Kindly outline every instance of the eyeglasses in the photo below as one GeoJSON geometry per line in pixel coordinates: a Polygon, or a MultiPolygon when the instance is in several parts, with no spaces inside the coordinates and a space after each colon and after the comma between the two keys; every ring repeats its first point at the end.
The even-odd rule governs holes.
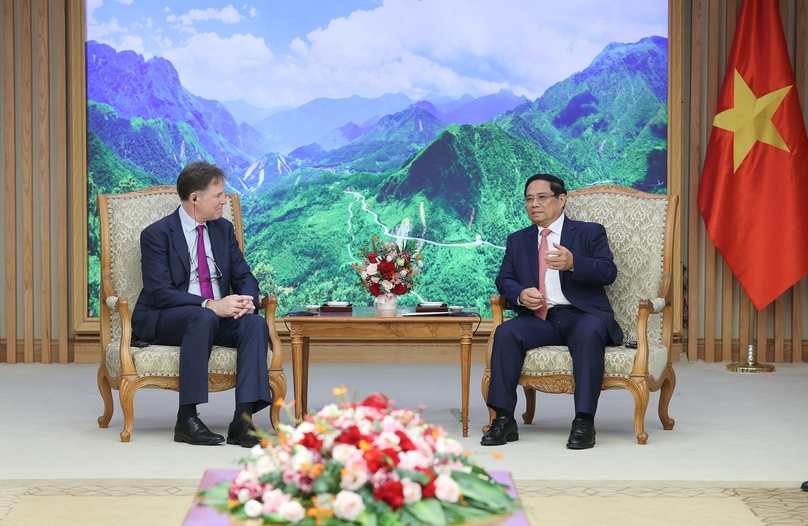
{"type": "Polygon", "coordinates": [[[538,194],[534,196],[532,195],[525,196],[524,201],[525,205],[530,205],[534,203],[534,201],[540,204],[545,204],[550,198],[558,196],[555,194],[538,194]]]}
{"type": "MultiPolygon", "coordinates": [[[[196,266],[194,274],[191,278],[191,283],[199,283],[212,282],[222,278],[222,273],[217,264],[215,260],[211,257],[207,255],[206,259],[208,262],[209,271],[211,271],[211,277],[200,277],[199,274],[198,266],[196,266]]],[[[191,266],[194,267],[194,261],[195,260],[191,259],[191,266]]]]}

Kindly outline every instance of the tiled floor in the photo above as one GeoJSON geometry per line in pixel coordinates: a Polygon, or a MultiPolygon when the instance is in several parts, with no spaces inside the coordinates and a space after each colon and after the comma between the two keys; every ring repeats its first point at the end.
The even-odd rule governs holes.
{"type": "MultiPolygon", "coordinates": [[[[740,498],[765,525],[799,525],[808,524],[808,493],[792,487],[778,487],[774,484],[764,483],[757,487],[753,485],[715,484],[701,482],[664,484],[605,482],[601,484],[589,482],[579,484],[562,481],[515,481],[521,496],[552,497],[557,496],[603,498],[622,496],[641,497],[710,498],[740,498]]],[[[155,480],[141,479],[136,481],[114,480],[75,480],[5,481],[0,484],[0,521],[4,518],[23,495],[52,496],[125,496],[136,495],[159,496],[193,496],[197,490],[198,480],[155,480]]]]}

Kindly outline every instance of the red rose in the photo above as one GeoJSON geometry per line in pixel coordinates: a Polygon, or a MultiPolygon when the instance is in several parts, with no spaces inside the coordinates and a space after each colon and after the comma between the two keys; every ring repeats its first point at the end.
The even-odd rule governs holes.
{"type": "Polygon", "coordinates": [[[373,495],[375,500],[381,500],[385,502],[394,510],[396,510],[402,506],[404,502],[403,487],[402,483],[398,481],[387,481],[376,489],[373,495]]]}
{"type": "Polygon", "coordinates": [[[379,296],[381,293],[381,287],[379,283],[375,283],[370,286],[369,290],[371,294],[375,296],[379,296]]]}
{"type": "Polygon", "coordinates": [[[399,438],[399,446],[402,451],[411,451],[417,449],[416,447],[409,438],[404,432],[399,430],[395,433],[399,438]]]}
{"type": "Polygon", "coordinates": [[[347,429],[343,431],[340,435],[335,438],[335,443],[343,443],[351,445],[358,447],[360,441],[364,440],[370,443],[370,439],[361,433],[357,426],[354,425],[347,429]]]}
{"type": "Polygon", "coordinates": [[[427,468],[415,468],[418,470],[429,476],[429,480],[427,484],[422,485],[422,498],[424,499],[431,498],[435,496],[435,479],[437,478],[435,474],[431,469],[427,468]]]}
{"type": "Polygon", "coordinates": [[[435,482],[433,478],[426,486],[422,486],[422,499],[434,498],[436,490],[435,487],[435,482]]]}
{"type": "Polygon", "coordinates": [[[384,260],[378,264],[378,269],[385,278],[391,277],[395,274],[396,270],[396,266],[393,262],[384,260]]]}
{"type": "Polygon", "coordinates": [[[313,433],[309,432],[305,433],[299,443],[308,449],[315,451],[319,451],[322,447],[323,443],[322,439],[317,438],[313,433]]]}
{"type": "Polygon", "coordinates": [[[388,461],[393,467],[397,467],[400,462],[397,450],[392,448],[386,448],[382,450],[386,455],[388,461]]]}
{"type": "Polygon", "coordinates": [[[368,469],[371,473],[375,473],[381,469],[389,466],[391,462],[388,453],[379,449],[371,449],[364,452],[363,458],[366,462],[368,469]]]}
{"type": "Polygon", "coordinates": [[[369,253],[367,256],[368,261],[373,264],[377,262],[377,257],[375,253],[369,253]]]}
{"type": "Polygon", "coordinates": [[[362,406],[371,407],[379,409],[386,409],[389,405],[389,400],[384,394],[380,393],[374,393],[370,395],[358,405],[362,406]]]}
{"type": "Polygon", "coordinates": [[[405,294],[408,290],[406,286],[400,283],[397,283],[391,290],[392,293],[396,295],[401,295],[405,294]]]}

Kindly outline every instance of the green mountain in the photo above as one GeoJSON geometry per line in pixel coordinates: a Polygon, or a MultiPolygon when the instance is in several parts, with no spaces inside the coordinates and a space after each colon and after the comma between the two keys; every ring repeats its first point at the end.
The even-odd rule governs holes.
{"type": "MultiPolygon", "coordinates": [[[[121,118],[113,108],[106,104],[88,101],[88,133],[93,133],[122,164],[134,172],[143,172],[163,184],[174,184],[179,173],[188,161],[199,159],[214,161],[202,145],[192,127],[184,122],[175,122],[162,118],[144,119],[139,117],[121,118]]],[[[108,186],[100,181],[95,182],[105,187],[108,186]]],[[[88,155],[89,160],[94,161],[93,155],[88,155]]],[[[95,160],[100,168],[101,163],[95,160]]]]}
{"type": "Polygon", "coordinates": [[[610,44],[593,61],[588,68],[551,87],[537,100],[524,103],[511,112],[497,117],[493,121],[511,134],[539,146],[555,158],[564,160],[577,184],[588,185],[603,182],[614,182],[648,191],[665,190],[667,147],[667,38],[650,37],[633,44],[610,44]]]}
{"type": "Polygon", "coordinates": [[[406,160],[431,142],[447,125],[428,111],[418,106],[411,106],[405,110],[384,117],[353,142],[335,150],[324,153],[313,166],[320,168],[379,173],[399,168],[406,160]]]}
{"type": "MultiPolygon", "coordinates": [[[[385,230],[418,239],[424,255],[425,267],[416,290],[421,299],[479,306],[484,313],[488,313],[487,299],[495,292],[493,280],[501,262],[506,235],[527,224],[521,199],[525,177],[540,170],[564,175],[566,167],[529,141],[513,137],[494,124],[451,126],[398,170],[375,176],[367,173],[325,172],[317,179],[303,180],[274,192],[252,195],[246,204],[247,259],[258,272],[263,291],[280,294],[281,312],[293,306],[339,299],[368,305],[372,298],[357,285],[357,278],[351,267],[357,249],[363,248],[375,234],[386,240],[385,230]]],[[[401,304],[413,304],[420,300],[416,295],[403,298],[401,304]]],[[[296,177],[297,171],[287,176],[287,180],[296,177]]]]}

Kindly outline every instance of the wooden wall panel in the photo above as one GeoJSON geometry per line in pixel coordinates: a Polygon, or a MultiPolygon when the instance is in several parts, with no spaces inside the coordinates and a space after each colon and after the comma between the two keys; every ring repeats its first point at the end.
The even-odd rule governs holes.
{"type": "Polygon", "coordinates": [[[34,300],[34,197],[33,148],[33,91],[32,8],[30,1],[22,1],[20,30],[21,29],[22,108],[20,116],[22,127],[21,139],[22,147],[21,163],[22,167],[22,206],[19,215],[22,219],[23,235],[23,266],[22,270],[23,280],[23,323],[24,363],[32,363],[34,359],[34,300]]]}
{"type": "MultiPolygon", "coordinates": [[[[15,11],[14,0],[3,0],[3,80],[4,90],[3,105],[4,161],[3,165],[5,184],[5,254],[6,274],[5,287],[6,337],[9,349],[16,349],[17,327],[17,234],[16,205],[17,199],[16,176],[16,152],[15,95],[15,46],[15,11]]],[[[16,351],[5,353],[6,363],[16,363],[16,351]]]]}
{"type": "Polygon", "coordinates": [[[49,21],[48,2],[40,1],[38,7],[38,62],[39,73],[38,82],[39,106],[38,119],[39,153],[38,157],[39,185],[40,257],[42,263],[39,267],[40,277],[40,336],[42,349],[49,351],[42,353],[41,363],[51,363],[51,327],[52,323],[51,310],[51,252],[50,248],[51,238],[51,208],[50,181],[51,177],[50,164],[50,92],[49,21]]]}
{"type": "Polygon", "coordinates": [[[60,363],[68,363],[71,355],[69,326],[68,245],[67,141],[66,0],[3,0],[2,41],[3,98],[0,102],[3,138],[2,186],[5,191],[5,283],[5,319],[0,330],[0,358],[7,363],[50,363],[56,355],[60,363]]]}
{"type": "Polygon", "coordinates": [[[687,189],[687,241],[688,311],[687,352],[688,360],[693,361],[698,360],[699,320],[700,316],[699,301],[700,296],[699,277],[699,231],[700,221],[697,205],[698,185],[701,162],[699,147],[701,143],[701,116],[702,55],[703,15],[703,1],[693,0],[691,4],[689,24],[690,32],[689,52],[684,53],[689,59],[690,84],[689,89],[689,118],[685,126],[689,139],[686,159],[688,170],[685,178],[687,189]]]}
{"type": "MultiPolygon", "coordinates": [[[[58,344],[57,353],[59,363],[68,363],[69,359],[69,263],[68,241],[69,235],[68,199],[68,187],[67,150],[68,146],[67,125],[67,60],[66,53],[51,53],[54,64],[56,81],[53,87],[55,95],[56,112],[54,124],[56,143],[56,165],[52,171],[56,179],[57,217],[56,233],[57,237],[57,285],[56,289],[57,297],[54,309],[57,313],[57,326],[58,344]]],[[[54,40],[64,45],[63,50],[67,50],[66,0],[53,0],[53,13],[54,40]]]]}

